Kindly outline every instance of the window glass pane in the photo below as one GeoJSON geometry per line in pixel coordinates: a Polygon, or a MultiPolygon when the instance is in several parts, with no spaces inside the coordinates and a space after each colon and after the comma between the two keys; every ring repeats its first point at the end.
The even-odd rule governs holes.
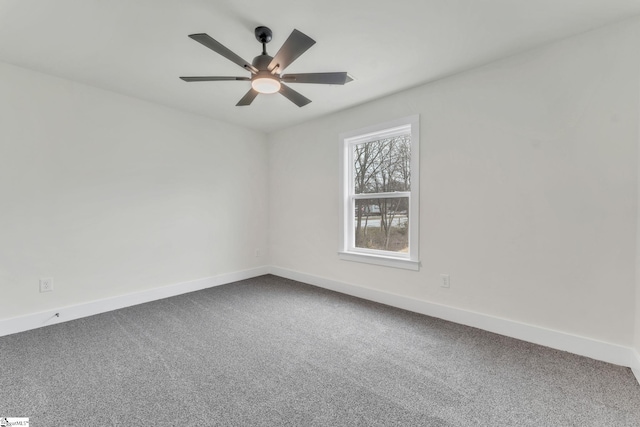
{"type": "Polygon", "coordinates": [[[399,198],[380,198],[355,200],[354,221],[355,247],[407,253],[409,248],[409,227],[408,216],[409,198],[404,196],[399,198]]]}
{"type": "Polygon", "coordinates": [[[353,172],[354,194],[391,192],[396,191],[410,191],[410,171],[411,137],[409,133],[391,138],[382,139],[360,144],[353,144],[354,156],[354,167],[353,172]]]}

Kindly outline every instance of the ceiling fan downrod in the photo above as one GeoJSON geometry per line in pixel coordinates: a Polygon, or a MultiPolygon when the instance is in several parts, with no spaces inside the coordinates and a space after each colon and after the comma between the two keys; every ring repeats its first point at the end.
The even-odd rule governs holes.
{"type": "Polygon", "coordinates": [[[262,55],[267,55],[266,48],[266,44],[272,40],[272,30],[267,27],[263,26],[259,26],[254,29],[256,39],[262,44],[263,48],[262,55]]]}

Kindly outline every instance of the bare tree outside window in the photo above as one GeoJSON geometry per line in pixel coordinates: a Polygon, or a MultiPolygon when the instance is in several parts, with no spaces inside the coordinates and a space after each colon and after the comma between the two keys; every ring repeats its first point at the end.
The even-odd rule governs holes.
{"type": "Polygon", "coordinates": [[[411,191],[411,138],[410,134],[396,136],[353,145],[353,171],[354,195],[368,195],[367,199],[361,197],[354,199],[355,247],[398,252],[409,252],[409,198],[404,194],[411,191]]]}

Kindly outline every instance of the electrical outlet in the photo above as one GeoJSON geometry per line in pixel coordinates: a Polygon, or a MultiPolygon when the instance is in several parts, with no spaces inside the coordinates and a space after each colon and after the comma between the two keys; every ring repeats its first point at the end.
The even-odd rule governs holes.
{"type": "Polygon", "coordinates": [[[447,274],[441,274],[440,277],[441,278],[441,282],[440,286],[444,288],[450,288],[450,276],[447,274]]]}
{"type": "Polygon", "coordinates": [[[259,257],[261,256],[261,252],[260,249],[255,249],[255,257],[259,257]]]}
{"type": "Polygon", "coordinates": [[[54,287],[53,282],[53,278],[41,278],[39,282],[40,288],[40,292],[48,292],[53,291],[54,287]]]}

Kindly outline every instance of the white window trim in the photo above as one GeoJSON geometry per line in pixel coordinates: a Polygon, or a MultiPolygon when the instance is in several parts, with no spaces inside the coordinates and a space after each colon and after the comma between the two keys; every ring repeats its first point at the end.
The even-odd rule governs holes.
{"type": "Polygon", "coordinates": [[[420,144],[419,125],[419,114],[339,134],[341,172],[340,189],[341,200],[340,207],[340,245],[338,253],[340,259],[345,260],[413,270],[419,270],[420,265],[419,256],[419,184],[420,180],[419,171],[419,148],[420,144]],[[411,130],[411,192],[386,193],[378,196],[385,197],[405,197],[409,195],[409,216],[410,220],[409,237],[409,254],[360,248],[354,248],[353,241],[353,215],[351,207],[351,198],[360,199],[370,198],[371,194],[350,195],[351,190],[354,184],[350,169],[353,162],[351,146],[383,138],[387,138],[406,133],[408,126],[411,130]]]}

